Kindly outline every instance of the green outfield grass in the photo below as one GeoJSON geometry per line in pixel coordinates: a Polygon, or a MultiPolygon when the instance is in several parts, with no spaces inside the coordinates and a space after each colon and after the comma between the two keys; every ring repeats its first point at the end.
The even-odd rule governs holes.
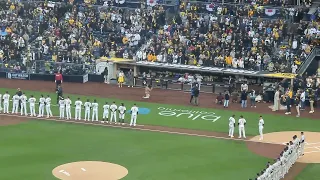
{"type": "MultiPolygon", "coordinates": [[[[51,170],[55,167],[68,162],[86,160],[96,160],[112,162],[128,167],[129,175],[124,179],[137,180],[148,179],[189,180],[193,179],[206,180],[213,179],[222,180],[247,179],[254,176],[265,164],[268,160],[250,152],[244,143],[238,142],[205,138],[127,130],[80,125],[64,124],[54,122],[32,121],[27,123],[12,126],[0,127],[0,134],[2,138],[0,153],[0,169],[4,169],[4,173],[0,173],[0,179],[17,179],[22,176],[32,179],[54,179],[51,174],[51,170]]],[[[137,102],[107,98],[69,95],[74,102],[79,96],[83,102],[88,98],[92,101],[97,99],[100,106],[99,110],[100,118],[102,117],[102,106],[106,101],[111,104],[114,100],[118,105],[123,102],[129,110],[135,102],[141,108],[148,108],[151,113],[138,116],[138,124],[144,124],[222,132],[228,132],[228,119],[234,113],[238,118],[241,114],[247,119],[246,134],[251,135],[258,135],[258,119],[261,114],[246,112],[234,112],[226,110],[141,102],[137,102]]],[[[265,120],[265,133],[279,131],[320,131],[320,121],[303,118],[296,118],[292,116],[281,116],[262,114],[265,120]]],[[[309,165],[297,179],[302,180],[316,180],[320,165],[309,165]]],[[[57,94],[31,91],[24,91],[28,97],[32,94],[38,99],[41,94],[50,95],[55,105],[57,94]]],[[[12,96],[16,90],[12,89],[0,89],[1,94],[8,90],[12,96]]],[[[58,106],[52,106],[53,115],[58,115],[58,106]]],[[[125,119],[128,121],[129,113],[125,119]]]]}
{"type": "Polygon", "coordinates": [[[148,132],[81,125],[59,123],[39,120],[8,127],[0,126],[1,145],[0,154],[0,179],[13,180],[23,179],[42,180],[46,180],[55,179],[51,173],[52,169],[59,165],[70,162],[91,160],[96,161],[104,161],[119,164],[127,168],[130,173],[123,179],[134,180],[162,180],[166,179],[171,180],[190,180],[199,179],[203,180],[220,179],[228,180],[237,179],[247,179],[255,174],[257,170],[262,168],[268,160],[251,153],[243,142],[237,142],[210,138],[188,137],[181,135],[173,135],[161,133],[148,132]]]}

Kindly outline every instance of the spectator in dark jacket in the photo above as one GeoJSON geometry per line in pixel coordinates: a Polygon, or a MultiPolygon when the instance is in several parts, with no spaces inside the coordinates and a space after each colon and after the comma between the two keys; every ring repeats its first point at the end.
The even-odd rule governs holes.
{"type": "Polygon", "coordinates": [[[242,91],[241,96],[241,106],[242,108],[246,108],[247,106],[247,92],[246,91],[242,91]]]}

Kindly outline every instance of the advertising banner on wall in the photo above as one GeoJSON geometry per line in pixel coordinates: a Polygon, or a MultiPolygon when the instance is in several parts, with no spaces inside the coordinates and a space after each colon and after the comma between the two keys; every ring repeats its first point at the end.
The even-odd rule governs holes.
{"type": "Polygon", "coordinates": [[[27,73],[7,73],[7,78],[10,79],[17,79],[26,80],[30,80],[30,75],[27,73]]]}

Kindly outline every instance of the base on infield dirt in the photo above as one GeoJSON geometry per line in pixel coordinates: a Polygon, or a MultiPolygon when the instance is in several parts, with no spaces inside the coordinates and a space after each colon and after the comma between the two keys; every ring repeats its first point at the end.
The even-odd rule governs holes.
{"type": "Polygon", "coordinates": [[[52,174],[57,178],[63,180],[86,180],[90,179],[95,180],[118,180],[123,178],[124,177],[128,174],[128,170],[124,167],[120,165],[106,162],[94,161],[81,161],[77,162],[74,162],[61,165],[57,167],[52,170],[52,174]]]}
{"type": "MultiPolygon", "coordinates": [[[[320,163],[320,133],[318,132],[304,132],[306,140],[305,145],[304,156],[300,157],[297,162],[304,163],[320,163]]],[[[266,141],[270,143],[286,145],[284,144],[288,142],[293,139],[291,138],[295,135],[296,135],[300,138],[300,131],[285,131],[281,132],[274,132],[266,134],[264,134],[264,138],[263,141],[259,141],[260,136],[256,136],[249,140],[260,142],[266,141]]],[[[264,156],[266,156],[263,154],[258,154],[264,156]]]]}

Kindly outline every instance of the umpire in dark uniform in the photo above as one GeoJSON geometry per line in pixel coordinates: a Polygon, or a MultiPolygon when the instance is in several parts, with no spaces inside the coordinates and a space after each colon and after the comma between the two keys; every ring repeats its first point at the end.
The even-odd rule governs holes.
{"type": "MultiPolygon", "coordinates": [[[[22,96],[22,92],[20,88],[18,88],[17,90],[17,94],[20,98],[22,96]]],[[[19,100],[19,109],[21,109],[21,100],[19,100]]]]}
{"type": "Polygon", "coordinates": [[[60,97],[64,96],[63,95],[63,91],[61,85],[58,85],[56,90],[57,96],[57,105],[59,103],[60,97]]]}

